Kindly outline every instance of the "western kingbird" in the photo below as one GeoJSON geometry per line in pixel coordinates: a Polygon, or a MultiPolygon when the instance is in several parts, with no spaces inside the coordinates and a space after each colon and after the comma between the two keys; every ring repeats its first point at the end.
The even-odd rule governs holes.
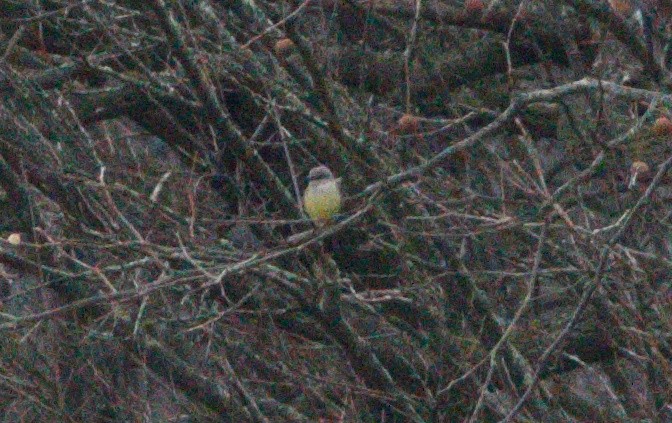
{"type": "Polygon", "coordinates": [[[304,206],[307,213],[314,222],[321,224],[330,219],[340,210],[341,204],[340,179],[335,179],[332,173],[328,167],[321,165],[310,170],[308,178],[309,182],[304,194],[304,206]]]}

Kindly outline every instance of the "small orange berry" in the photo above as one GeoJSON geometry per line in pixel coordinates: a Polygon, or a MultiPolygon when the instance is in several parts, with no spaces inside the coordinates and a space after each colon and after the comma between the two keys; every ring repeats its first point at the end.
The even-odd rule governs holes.
{"type": "Polygon", "coordinates": [[[470,13],[471,14],[483,12],[484,6],[483,0],[466,0],[464,4],[466,11],[470,13]]]}
{"type": "Polygon", "coordinates": [[[657,119],[652,126],[652,133],[658,136],[672,135],[672,122],[668,117],[662,116],[657,119]]]}
{"type": "Polygon", "coordinates": [[[13,233],[8,236],[7,241],[9,243],[12,245],[19,245],[21,242],[21,234],[17,233],[13,233]]]}
{"type": "Polygon", "coordinates": [[[629,0],[609,0],[610,5],[615,11],[623,16],[629,16],[633,12],[634,8],[633,3],[629,0]]]}
{"type": "Polygon", "coordinates": [[[419,125],[419,118],[410,114],[406,113],[407,114],[402,115],[398,122],[399,132],[405,134],[414,133],[418,131],[419,125]]]}
{"type": "Polygon", "coordinates": [[[632,189],[637,183],[639,179],[640,181],[647,176],[650,171],[649,165],[643,161],[637,160],[632,163],[630,170],[630,176],[628,186],[629,189],[632,189]]]}
{"type": "Polygon", "coordinates": [[[274,48],[275,51],[277,55],[285,55],[289,54],[290,50],[294,47],[294,43],[291,39],[287,38],[282,38],[275,43],[274,48]]]}
{"type": "Polygon", "coordinates": [[[631,166],[631,170],[635,171],[639,173],[649,172],[650,171],[650,167],[645,162],[641,161],[634,161],[631,166]]]}

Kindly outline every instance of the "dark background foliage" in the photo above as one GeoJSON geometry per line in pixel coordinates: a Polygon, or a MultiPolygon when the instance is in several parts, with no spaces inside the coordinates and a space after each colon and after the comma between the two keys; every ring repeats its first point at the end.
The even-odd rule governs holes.
{"type": "Polygon", "coordinates": [[[668,421],[672,418],[670,204],[671,143],[670,4],[665,0],[636,3],[629,0],[466,1],[388,0],[253,1],[169,0],[136,1],[0,0],[0,295],[0,415],[3,421],[530,421],[561,422],[668,421]],[[345,197],[343,212],[328,224],[315,228],[302,211],[301,196],[309,169],[326,163],[342,181],[345,197]]]}

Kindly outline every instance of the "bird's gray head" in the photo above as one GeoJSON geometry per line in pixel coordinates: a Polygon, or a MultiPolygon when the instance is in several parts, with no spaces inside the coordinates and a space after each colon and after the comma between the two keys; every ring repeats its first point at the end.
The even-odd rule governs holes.
{"type": "Polygon", "coordinates": [[[329,168],[323,165],[321,165],[310,170],[308,177],[309,182],[322,181],[326,180],[333,179],[333,175],[329,168]]]}

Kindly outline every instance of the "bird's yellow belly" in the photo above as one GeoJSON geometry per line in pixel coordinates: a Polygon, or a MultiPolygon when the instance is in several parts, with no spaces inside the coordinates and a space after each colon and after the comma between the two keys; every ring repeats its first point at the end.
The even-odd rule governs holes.
{"type": "Polygon", "coordinates": [[[336,184],[330,184],[330,185],[318,187],[306,191],[304,198],[304,208],[312,220],[326,220],[331,218],[340,210],[341,204],[341,196],[336,184]]]}

